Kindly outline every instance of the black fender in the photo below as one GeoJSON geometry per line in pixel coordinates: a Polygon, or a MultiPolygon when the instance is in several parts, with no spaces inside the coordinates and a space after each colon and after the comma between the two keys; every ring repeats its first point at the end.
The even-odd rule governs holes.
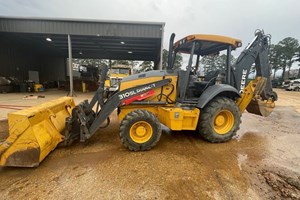
{"type": "Polygon", "coordinates": [[[207,88],[202,94],[199,99],[197,104],[197,108],[201,109],[204,108],[207,103],[217,96],[225,96],[229,98],[235,99],[241,96],[237,89],[231,86],[232,85],[221,84],[217,84],[219,85],[214,85],[207,88]]]}

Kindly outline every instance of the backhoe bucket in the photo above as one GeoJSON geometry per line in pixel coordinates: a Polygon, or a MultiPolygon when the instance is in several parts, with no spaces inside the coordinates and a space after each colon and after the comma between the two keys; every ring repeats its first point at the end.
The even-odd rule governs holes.
{"type": "Polygon", "coordinates": [[[271,101],[253,100],[252,100],[248,106],[247,105],[246,110],[250,113],[251,113],[262,116],[266,117],[270,115],[273,110],[275,106],[275,103],[271,101]]]}
{"type": "Polygon", "coordinates": [[[9,135],[4,142],[0,143],[0,166],[34,167],[39,165],[40,162],[64,139],[65,119],[70,116],[75,105],[73,99],[69,97],[64,97],[40,105],[8,114],[9,135]]]}

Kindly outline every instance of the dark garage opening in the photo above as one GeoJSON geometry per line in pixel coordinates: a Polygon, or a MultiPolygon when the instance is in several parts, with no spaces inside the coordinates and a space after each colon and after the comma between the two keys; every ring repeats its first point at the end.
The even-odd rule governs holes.
{"type": "Polygon", "coordinates": [[[104,59],[123,60],[134,60],[153,61],[155,70],[159,68],[161,61],[161,50],[162,44],[164,23],[132,22],[108,21],[83,20],[65,19],[58,19],[14,18],[0,17],[0,67],[1,69],[0,76],[17,78],[21,82],[27,80],[29,71],[34,72],[38,72],[39,82],[66,80],[67,75],[68,42],[68,34],[71,38],[72,54],[72,58],[104,59]]]}

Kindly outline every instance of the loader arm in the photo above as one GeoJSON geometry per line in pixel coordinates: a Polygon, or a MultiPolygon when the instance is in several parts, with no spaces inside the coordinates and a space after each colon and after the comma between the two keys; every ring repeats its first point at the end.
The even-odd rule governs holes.
{"type": "Polygon", "coordinates": [[[146,94],[153,89],[161,87],[170,83],[172,79],[164,79],[157,81],[137,86],[113,93],[110,97],[104,96],[104,83],[102,81],[106,75],[107,71],[107,67],[104,67],[101,74],[101,79],[99,87],[96,93],[92,99],[90,103],[86,100],[82,102],[77,106],[73,109],[72,116],[66,119],[66,133],[65,144],[71,143],[72,141],[80,136],[80,141],[83,142],[93,136],[99,128],[104,128],[108,126],[110,121],[109,118],[110,114],[119,106],[127,104],[128,100],[132,98],[135,98],[140,95],[146,94]],[[104,126],[101,126],[106,119],[108,123],[104,126]],[[92,109],[96,104],[96,112],[92,109]],[[97,110],[100,105],[100,111],[97,110]]]}
{"type": "Polygon", "coordinates": [[[271,67],[269,63],[268,55],[269,51],[270,36],[263,33],[264,32],[259,30],[255,32],[255,37],[251,42],[240,55],[237,60],[234,64],[232,68],[233,72],[232,74],[231,83],[236,89],[242,93],[242,97],[237,102],[240,108],[241,113],[246,109],[251,113],[264,116],[268,116],[271,112],[275,105],[274,103],[277,99],[277,94],[272,90],[271,79],[271,67]],[[251,68],[253,64],[255,65],[256,75],[255,80],[249,82],[248,78],[251,68]]]}

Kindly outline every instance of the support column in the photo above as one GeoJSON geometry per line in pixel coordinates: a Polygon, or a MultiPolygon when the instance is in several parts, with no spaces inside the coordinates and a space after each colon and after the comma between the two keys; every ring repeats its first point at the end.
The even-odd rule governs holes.
{"type": "Polygon", "coordinates": [[[69,71],[70,91],[68,94],[68,96],[74,97],[72,96],[74,96],[73,81],[73,76],[72,61],[72,52],[71,37],[72,36],[68,35],[68,55],[69,59],[68,62],[69,71]]]}
{"type": "Polygon", "coordinates": [[[112,62],[110,58],[109,60],[109,69],[113,68],[112,67],[112,62]]]}
{"type": "Polygon", "coordinates": [[[159,62],[156,60],[154,61],[153,62],[154,65],[153,70],[161,70],[161,65],[162,67],[160,60],[159,62]]]}
{"type": "Polygon", "coordinates": [[[161,30],[161,44],[160,55],[160,59],[157,67],[156,68],[156,69],[161,70],[162,70],[162,66],[163,52],[163,46],[164,32],[164,25],[162,25],[161,30]]]}

